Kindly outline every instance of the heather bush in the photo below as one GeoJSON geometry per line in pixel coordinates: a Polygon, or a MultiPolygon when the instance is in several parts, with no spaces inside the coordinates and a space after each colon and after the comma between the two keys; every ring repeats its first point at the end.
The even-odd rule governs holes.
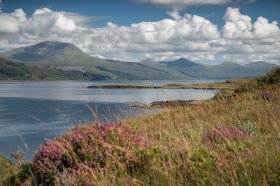
{"type": "Polygon", "coordinates": [[[224,126],[220,126],[218,127],[214,127],[205,131],[203,134],[202,139],[205,144],[218,143],[216,144],[223,143],[224,143],[230,140],[234,140],[236,141],[243,140],[249,137],[249,134],[246,132],[236,127],[224,126]]]}
{"type": "Polygon", "coordinates": [[[147,141],[143,139],[139,133],[119,123],[113,124],[108,123],[103,125],[98,124],[81,126],[75,128],[61,137],[54,140],[48,140],[40,147],[33,160],[34,168],[39,183],[47,183],[52,184],[57,176],[58,175],[62,175],[63,172],[67,171],[83,178],[83,174],[91,174],[95,175],[106,174],[117,172],[117,177],[131,174],[145,168],[142,162],[143,158],[141,153],[148,145],[147,141]]]}

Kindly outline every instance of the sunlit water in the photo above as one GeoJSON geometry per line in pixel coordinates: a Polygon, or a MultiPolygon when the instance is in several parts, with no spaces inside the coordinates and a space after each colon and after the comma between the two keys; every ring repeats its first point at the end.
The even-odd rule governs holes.
{"type": "Polygon", "coordinates": [[[51,139],[61,134],[75,125],[81,123],[98,120],[102,122],[119,120],[123,118],[149,113],[149,110],[138,109],[127,107],[131,104],[150,103],[154,101],[178,100],[208,99],[214,96],[215,92],[211,90],[175,89],[164,90],[158,89],[88,89],[87,86],[99,84],[126,83],[136,83],[158,85],[162,85],[170,83],[176,83],[187,84],[213,82],[223,81],[221,80],[183,80],[181,81],[99,81],[95,82],[59,81],[27,82],[0,82],[0,154],[9,157],[12,152],[19,150],[26,152],[27,159],[33,156],[32,154],[45,139],[51,139]]]}

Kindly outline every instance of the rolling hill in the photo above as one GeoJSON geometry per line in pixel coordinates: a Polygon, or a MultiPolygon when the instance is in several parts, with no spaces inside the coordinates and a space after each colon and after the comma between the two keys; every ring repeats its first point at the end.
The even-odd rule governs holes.
{"type": "Polygon", "coordinates": [[[19,48],[9,51],[0,54],[0,56],[7,58],[15,62],[27,64],[31,69],[31,66],[36,66],[42,69],[47,70],[54,69],[69,73],[74,71],[76,73],[80,72],[82,74],[86,73],[90,74],[94,74],[94,76],[109,79],[140,79],[144,80],[151,79],[174,79],[197,78],[225,78],[248,77],[253,77],[261,75],[273,68],[277,67],[277,65],[271,64],[264,62],[257,62],[244,65],[228,62],[217,65],[202,65],[183,58],[173,61],[155,61],[149,58],[138,63],[132,62],[124,62],[98,58],[90,56],[84,53],[76,46],[70,43],[66,43],[47,41],[33,45],[19,48]]]}
{"type": "Polygon", "coordinates": [[[106,78],[107,77],[100,76],[93,73],[88,72],[74,71],[67,71],[59,69],[51,68],[47,68],[43,67],[33,66],[27,64],[13,62],[4,58],[0,58],[0,80],[101,80],[106,78]]]}

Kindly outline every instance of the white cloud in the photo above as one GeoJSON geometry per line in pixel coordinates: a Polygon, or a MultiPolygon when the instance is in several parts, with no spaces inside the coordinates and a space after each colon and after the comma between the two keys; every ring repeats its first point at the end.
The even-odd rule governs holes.
{"type": "Polygon", "coordinates": [[[12,34],[17,32],[19,27],[19,25],[18,20],[14,16],[7,14],[0,14],[0,34],[12,34]]]}
{"type": "Polygon", "coordinates": [[[10,14],[0,14],[0,49],[5,50],[21,46],[33,44],[47,40],[73,43],[90,55],[126,61],[138,61],[150,55],[154,59],[171,59],[183,57],[198,61],[246,61],[265,60],[275,62],[280,58],[280,33],[278,24],[274,21],[271,22],[261,16],[254,22],[249,16],[241,14],[239,9],[235,8],[228,8],[224,16],[225,24],[221,29],[204,17],[189,14],[181,15],[177,11],[169,12],[170,18],[168,18],[153,22],[145,22],[135,23],[128,26],[120,26],[109,21],[105,27],[95,28],[87,25],[87,22],[94,18],[73,13],[53,11],[46,8],[36,10],[31,17],[27,17],[25,13],[22,9],[18,9],[10,14]]]}
{"type": "Polygon", "coordinates": [[[23,22],[26,21],[27,17],[26,19],[26,15],[25,12],[21,9],[17,9],[10,15],[17,17],[19,22],[23,22]]]}
{"type": "Polygon", "coordinates": [[[266,39],[264,40],[273,39],[279,39],[280,31],[278,25],[279,24],[275,21],[274,20],[271,24],[266,18],[260,17],[253,23],[250,17],[246,15],[242,15],[239,10],[238,8],[228,8],[226,13],[224,17],[225,23],[223,32],[225,38],[240,39],[242,38],[246,39],[266,39]]]}
{"type": "Polygon", "coordinates": [[[279,63],[274,56],[273,59],[271,54],[280,56],[280,32],[278,24],[276,21],[269,22],[266,18],[260,17],[254,22],[252,20],[248,15],[241,14],[239,8],[228,8],[224,16],[225,24],[222,30],[222,39],[224,39],[223,51],[224,55],[228,55],[227,60],[231,60],[235,58],[242,59],[243,61],[248,60],[252,61],[263,60],[265,59],[269,61],[279,63]]]}
{"type": "Polygon", "coordinates": [[[275,21],[274,20],[271,24],[266,18],[261,17],[260,16],[254,24],[253,23],[253,27],[254,35],[258,38],[267,39],[271,38],[276,39],[280,39],[279,37],[280,31],[278,25],[279,24],[275,21]]]}

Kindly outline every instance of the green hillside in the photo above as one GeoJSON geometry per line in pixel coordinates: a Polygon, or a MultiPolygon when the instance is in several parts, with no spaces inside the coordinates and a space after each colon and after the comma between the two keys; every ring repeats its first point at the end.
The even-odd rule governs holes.
{"type": "Polygon", "coordinates": [[[4,58],[0,58],[0,80],[47,80],[45,79],[52,80],[94,80],[105,79],[106,77],[87,72],[75,71],[66,71],[58,69],[44,68],[39,67],[35,66],[26,65],[21,63],[16,63],[11,61],[4,58]]]}

